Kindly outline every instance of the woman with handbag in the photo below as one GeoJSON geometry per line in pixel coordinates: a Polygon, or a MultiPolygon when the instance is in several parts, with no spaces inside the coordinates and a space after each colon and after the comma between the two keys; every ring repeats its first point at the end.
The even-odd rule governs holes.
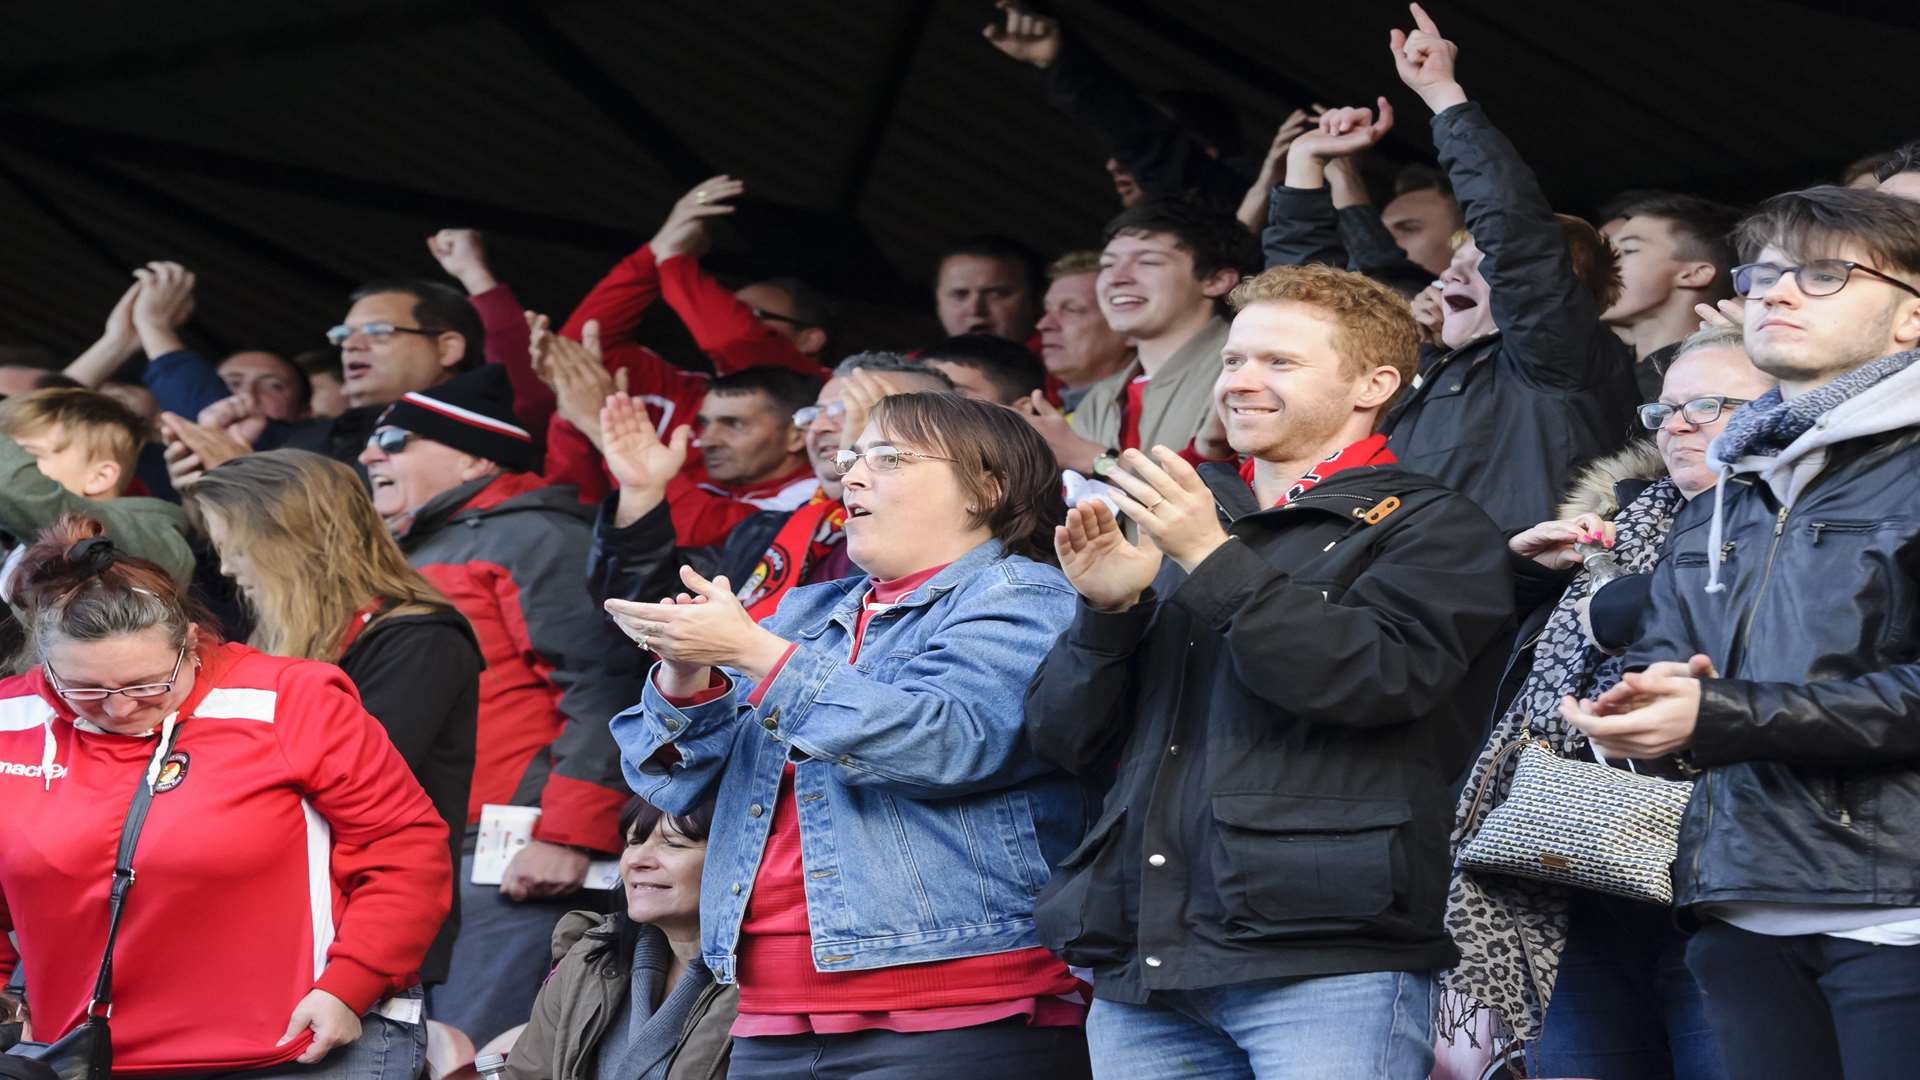
{"type": "MultiPolygon", "coordinates": [[[[1674,762],[1597,762],[1584,736],[1563,723],[1558,707],[1563,694],[1588,699],[1619,680],[1618,647],[1632,642],[1647,580],[1679,506],[1714,486],[1705,451],[1737,406],[1774,384],[1747,360],[1737,328],[1703,330],[1684,340],[1666,372],[1660,400],[1640,406],[1639,419],[1654,432],[1657,449],[1641,443],[1590,467],[1577,482],[1559,520],[1542,523],[1510,539],[1522,583],[1566,583],[1537,632],[1521,638],[1532,651],[1526,679],[1468,776],[1453,836],[1457,865],[1446,922],[1463,958],[1447,977],[1448,990],[1469,1000],[1467,1015],[1450,1015],[1448,1027],[1463,1027],[1474,1008],[1490,1007],[1527,1046],[1533,1074],[1615,1080],[1723,1080],[1726,1076],[1697,985],[1684,965],[1684,937],[1672,923],[1667,855],[1639,866],[1645,876],[1635,881],[1632,854],[1606,871],[1546,852],[1502,850],[1491,833],[1505,825],[1509,835],[1578,836],[1614,823],[1592,818],[1598,793],[1620,789],[1603,781],[1577,797],[1570,787],[1528,805],[1554,820],[1488,821],[1503,807],[1519,818],[1522,791],[1538,792],[1573,773],[1553,770],[1551,756],[1526,765],[1545,774],[1516,779],[1516,763],[1539,753],[1678,780],[1683,772],[1674,762]],[[1489,867],[1501,856],[1512,864],[1499,873],[1489,867]]],[[[1630,800],[1660,801],[1650,850],[1671,851],[1686,791],[1624,784],[1630,800]]]]}
{"type": "Polygon", "coordinates": [[[30,1031],[47,1045],[27,1051],[71,1077],[102,1078],[114,1072],[403,1079],[420,1071],[425,1043],[416,971],[448,908],[451,869],[445,826],[379,725],[334,665],[276,657],[218,639],[169,576],[149,562],[120,555],[95,521],[68,515],[38,537],[15,572],[34,669],[0,682],[0,813],[8,838],[0,847],[0,981],[24,963],[30,1031]]]}
{"type": "Polygon", "coordinates": [[[735,1079],[859,1075],[874,1080],[963,1080],[983,1076],[1087,1076],[1085,985],[1038,942],[1031,908],[1049,870],[1083,834],[1086,800],[1076,781],[1037,758],[1022,733],[1022,696],[1043,655],[1071,620],[1076,596],[1053,562],[1052,530],[1064,517],[1056,462],[1043,440],[1011,410],[947,394],[915,393],[883,398],[862,431],[849,431],[835,465],[845,476],[847,553],[864,575],[794,589],[757,625],[725,582],[684,571],[689,593],[655,604],[606,601],[623,630],[659,657],[640,703],[612,720],[631,786],[652,804],[674,813],[716,800],[700,919],[704,958],[717,979],[740,986],[729,1075],[735,1079]]]}

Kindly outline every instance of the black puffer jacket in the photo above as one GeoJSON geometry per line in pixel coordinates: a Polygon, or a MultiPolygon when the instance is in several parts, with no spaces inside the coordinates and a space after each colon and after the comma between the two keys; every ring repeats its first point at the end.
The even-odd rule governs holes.
{"type": "Polygon", "coordinates": [[[1513,587],[1501,538],[1479,509],[1431,479],[1390,466],[1342,470],[1281,509],[1258,510],[1248,486],[1230,468],[1203,469],[1234,538],[1187,575],[1168,559],[1148,598],[1124,614],[1102,614],[1083,605],[1027,692],[1027,733],[1041,756],[1097,783],[1114,777],[1103,812],[1080,846],[1063,860],[1035,909],[1041,940],[1072,962],[1094,968],[1099,997],[1141,1003],[1152,989],[1202,988],[1273,977],[1446,967],[1457,954],[1440,926],[1450,866],[1451,785],[1481,744],[1511,625],[1513,587]]]}
{"type": "MultiPolygon", "coordinates": [[[[1405,467],[1432,475],[1472,498],[1505,530],[1524,529],[1548,518],[1579,464],[1621,447],[1633,431],[1632,408],[1639,402],[1631,352],[1599,319],[1599,304],[1574,275],[1564,234],[1528,166],[1475,102],[1449,108],[1431,121],[1436,145],[1474,240],[1485,256],[1479,270],[1488,283],[1496,334],[1452,351],[1424,350],[1418,388],[1407,390],[1381,427],[1405,467]]],[[[1279,188],[1273,194],[1264,242],[1269,266],[1321,262],[1346,266],[1331,202],[1325,192],[1279,188]]]]}
{"type": "Polygon", "coordinates": [[[1706,653],[1723,677],[1705,681],[1691,753],[1702,772],[1684,819],[1675,876],[1677,903],[1726,901],[1920,906],[1920,557],[1920,367],[1919,363],[1831,412],[1812,435],[1825,462],[1802,456],[1798,492],[1786,478],[1791,460],[1775,476],[1779,491],[1761,474],[1741,470],[1724,482],[1723,592],[1707,592],[1714,493],[1703,494],[1682,510],[1652,585],[1647,635],[1627,653],[1630,667],[1706,653]]]}

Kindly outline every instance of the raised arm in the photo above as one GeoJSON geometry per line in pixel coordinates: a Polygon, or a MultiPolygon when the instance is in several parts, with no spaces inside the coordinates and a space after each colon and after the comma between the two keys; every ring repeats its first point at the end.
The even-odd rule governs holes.
{"type": "Polygon", "coordinates": [[[459,282],[485,329],[487,361],[505,367],[515,394],[515,412],[530,432],[542,433],[554,408],[553,392],[535,375],[531,364],[528,327],[520,303],[510,287],[495,279],[487,259],[483,234],[473,229],[447,228],[426,238],[427,248],[443,270],[459,282]]]}
{"type": "Polygon", "coordinates": [[[1501,354],[1515,361],[1517,376],[1538,386],[1563,391],[1586,390],[1617,374],[1628,357],[1618,339],[1599,321],[1600,305],[1574,274],[1566,237],[1530,168],[1454,78],[1457,45],[1446,39],[1418,3],[1412,5],[1416,28],[1410,32],[1393,30],[1391,45],[1401,79],[1432,109],[1434,139],[1475,244],[1485,256],[1478,269],[1489,286],[1491,315],[1507,343],[1501,354]]]}
{"type": "Polygon", "coordinates": [[[983,30],[983,36],[1005,55],[1047,72],[1047,96],[1062,111],[1100,136],[1148,197],[1196,192],[1209,202],[1230,210],[1240,204],[1252,178],[1216,159],[1198,139],[1152,105],[1135,87],[1085,42],[1065,32],[1057,20],[1032,13],[1013,0],[998,0],[996,7],[1003,15],[983,30]]]}

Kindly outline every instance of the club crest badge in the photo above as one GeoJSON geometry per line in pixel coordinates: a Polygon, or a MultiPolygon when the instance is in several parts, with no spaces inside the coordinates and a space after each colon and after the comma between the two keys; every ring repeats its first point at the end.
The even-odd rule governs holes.
{"type": "Polygon", "coordinates": [[[158,794],[168,792],[179,786],[186,777],[190,761],[189,755],[184,751],[171,753],[163,761],[154,786],[154,792],[158,794]]]}

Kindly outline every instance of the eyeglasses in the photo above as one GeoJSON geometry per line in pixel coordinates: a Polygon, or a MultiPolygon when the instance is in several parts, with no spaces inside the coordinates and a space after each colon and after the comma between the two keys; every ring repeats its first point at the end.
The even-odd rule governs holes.
{"type": "Polygon", "coordinates": [[[1827,259],[1811,261],[1801,266],[1782,266],[1770,263],[1753,263],[1736,266],[1733,270],[1733,290],[1742,297],[1755,298],[1766,293],[1786,275],[1792,274],[1800,291],[1808,297],[1822,297],[1832,295],[1844,288],[1853,272],[1863,273],[1886,282],[1920,298],[1920,289],[1871,267],[1847,260],[1827,259]]]}
{"type": "Polygon", "coordinates": [[[1638,406],[1637,411],[1641,424],[1649,430],[1659,430],[1677,410],[1686,422],[1695,426],[1703,426],[1718,420],[1723,411],[1734,409],[1750,400],[1714,395],[1709,395],[1689,400],[1677,406],[1664,403],[1649,403],[1638,406]]]}
{"type": "Polygon", "coordinates": [[[378,448],[383,454],[390,455],[403,451],[411,439],[415,437],[413,432],[395,427],[385,427],[376,430],[368,439],[368,446],[378,448]]]}
{"type": "Polygon", "coordinates": [[[817,327],[819,324],[755,307],[750,309],[753,315],[760,320],[786,323],[802,329],[817,327]]]}
{"type": "Polygon", "coordinates": [[[161,697],[170,692],[178,678],[186,650],[184,646],[177,655],[173,670],[165,682],[138,685],[112,689],[93,687],[68,688],[60,685],[61,681],[49,663],[44,665],[47,675],[55,690],[62,698],[70,702],[91,703],[101,702],[115,695],[124,695],[130,699],[149,699],[161,697]]]}
{"type": "Polygon", "coordinates": [[[879,472],[895,471],[906,460],[934,460],[951,462],[956,459],[902,450],[883,444],[876,444],[862,452],[849,449],[840,450],[835,456],[833,463],[836,472],[842,475],[848,474],[858,461],[864,460],[870,469],[879,472]]]}
{"type": "Polygon", "coordinates": [[[823,415],[830,420],[843,420],[846,412],[846,405],[844,401],[836,401],[823,406],[819,405],[806,406],[795,411],[792,418],[796,427],[807,428],[823,415]]]}
{"type": "Polygon", "coordinates": [[[347,340],[356,334],[362,335],[372,342],[378,344],[390,341],[395,333],[404,333],[425,336],[435,336],[445,331],[427,328],[397,326],[391,323],[373,322],[356,326],[345,324],[335,326],[326,331],[326,340],[335,347],[343,346],[347,340]]]}

